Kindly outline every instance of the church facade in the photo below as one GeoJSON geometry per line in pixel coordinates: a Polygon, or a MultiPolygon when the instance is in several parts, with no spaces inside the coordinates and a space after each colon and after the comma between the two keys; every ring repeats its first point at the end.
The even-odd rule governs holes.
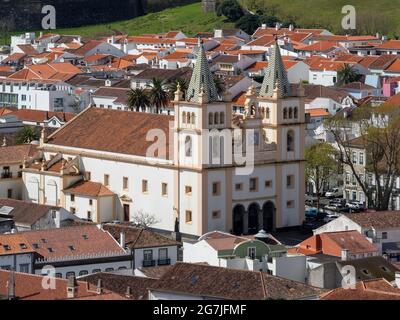
{"type": "Polygon", "coordinates": [[[195,67],[188,89],[185,93],[178,87],[173,103],[175,111],[174,116],[94,108],[88,108],[65,126],[46,138],[42,135],[39,153],[33,158],[25,161],[23,171],[24,199],[35,202],[62,206],[79,216],[99,223],[113,220],[132,221],[144,213],[154,218],[152,228],[173,232],[179,224],[179,231],[184,234],[199,236],[209,231],[218,230],[241,234],[255,234],[261,229],[268,231],[281,228],[301,225],[304,218],[304,141],[305,123],[303,94],[301,86],[297,93],[291,90],[277,43],[274,47],[260,92],[252,85],[246,95],[246,111],[244,116],[233,115],[231,103],[226,94],[217,92],[202,43],[199,42],[195,67]]]}

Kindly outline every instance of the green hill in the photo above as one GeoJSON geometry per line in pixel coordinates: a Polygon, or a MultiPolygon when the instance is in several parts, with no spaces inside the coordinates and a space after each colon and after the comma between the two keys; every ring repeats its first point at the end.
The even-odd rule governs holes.
{"type": "Polygon", "coordinates": [[[372,34],[378,32],[392,36],[396,36],[400,35],[400,10],[399,1],[387,0],[284,0],[241,0],[241,2],[246,4],[252,11],[258,8],[262,8],[268,13],[273,13],[282,20],[292,19],[298,26],[305,27],[320,27],[328,29],[335,33],[339,34],[350,33],[341,28],[341,21],[344,16],[341,12],[344,5],[351,5],[355,7],[357,20],[357,33],[368,33],[372,34]]]}
{"type": "Polygon", "coordinates": [[[225,18],[219,17],[214,13],[203,13],[200,2],[188,5],[169,9],[155,13],[152,13],[139,17],[128,20],[105,24],[86,26],[76,28],[55,30],[54,33],[67,34],[77,34],[88,37],[92,37],[107,36],[112,34],[116,31],[132,35],[139,35],[149,33],[157,33],[166,32],[172,30],[180,30],[189,36],[192,36],[199,32],[213,31],[216,28],[233,26],[224,22],[225,18]]]}

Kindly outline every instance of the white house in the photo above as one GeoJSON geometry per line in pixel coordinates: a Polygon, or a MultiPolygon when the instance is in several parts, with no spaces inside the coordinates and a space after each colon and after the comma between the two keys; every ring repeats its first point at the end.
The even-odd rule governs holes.
{"type": "Polygon", "coordinates": [[[382,212],[368,212],[345,214],[340,215],[340,217],[313,231],[317,234],[328,232],[355,230],[364,235],[376,246],[380,254],[385,254],[393,261],[400,261],[400,249],[398,246],[400,239],[400,211],[386,211],[382,212]]]}

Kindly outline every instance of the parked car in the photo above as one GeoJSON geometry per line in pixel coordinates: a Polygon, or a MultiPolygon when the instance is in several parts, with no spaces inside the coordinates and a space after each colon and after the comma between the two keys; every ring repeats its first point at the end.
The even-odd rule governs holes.
{"type": "Polygon", "coordinates": [[[346,199],[340,198],[335,198],[331,200],[330,199],[329,204],[340,204],[344,207],[346,204],[346,199]]]}
{"type": "Polygon", "coordinates": [[[326,215],[326,213],[322,212],[317,210],[317,208],[308,208],[310,209],[306,209],[305,214],[306,219],[315,219],[319,220],[323,219],[326,215]]]}
{"type": "Polygon", "coordinates": [[[337,214],[328,214],[324,217],[323,221],[326,223],[330,222],[338,218],[340,216],[337,214]]]}
{"type": "Polygon", "coordinates": [[[330,198],[341,197],[343,196],[343,192],[342,188],[334,188],[330,190],[329,190],[325,193],[325,197],[330,198]]]}
{"type": "Polygon", "coordinates": [[[330,204],[326,206],[325,205],[325,209],[333,211],[338,211],[342,209],[343,207],[341,203],[334,203],[330,204]]]}
{"type": "Polygon", "coordinates": [[[353,211],[357,211],[364,210],[364,205],[362,204],[357,201],[349,201],[346,205],[349,209],[353,211]]]}

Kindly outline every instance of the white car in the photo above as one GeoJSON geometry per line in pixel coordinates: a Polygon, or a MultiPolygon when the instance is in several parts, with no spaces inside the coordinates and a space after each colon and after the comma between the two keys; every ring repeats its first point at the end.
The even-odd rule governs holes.
{"type": "Polygon", "coordinates": [[[330,198],[335,198],[343,196],[343,192],[341,188],[334,188],[330,190],[329,190],[325,193],[325,197],[330,198]]]}
{"type": "Polygon", "coordinates": [[[328,214],[323,218],[325,219],[323,219],[325,223],[327,223],[332,221],[338,218],[340,216],[336,214],[328,214]]]}

